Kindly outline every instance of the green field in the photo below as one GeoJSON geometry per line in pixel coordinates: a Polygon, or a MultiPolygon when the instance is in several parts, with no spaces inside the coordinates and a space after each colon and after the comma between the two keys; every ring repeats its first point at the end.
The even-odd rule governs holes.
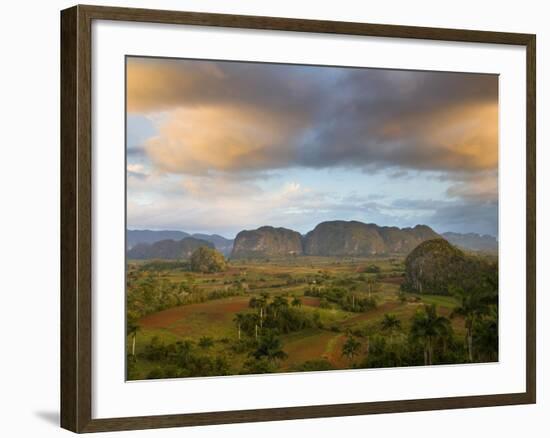
{"type": "MultiPolygon", "coordinates": [[[[459,302],[451,296],[405,294],[399,290],[403,279],[403,260],[394,258],[373,259],[363,258],[296,257],[291,259],[233,261],[225,272],[211,273],[190,272],[176,263],[129,261],[128,292],[128,309],[135,309],[135,351],[133,334],[128,336],[128,379],[139,379],[183,376],[179,359],[189,349],[193,351],[193,367],[199,367],[190,375],[205,375],[300,371],[306,369],[341,369],[364,366],[369,351],[382,345],[389,352],[406,347],[408,332],[413,316],[427,305],[436,304],[438,314],[448,317],[459,302]],[[282,357],[261,356],[258,346],[268,334],[274,335],[282,357]],[[281,303],[283,311],[291,316],[290,327],[274,325],[275,303],[281,303]],[[253,328],[242,329],[239,337],[239,325],[235,320],[237,313],[256,321],[253,328]],[[389,313],[399,320],[399,326],[391,330],[385,329],[383,321],[389,313]],[[344,345],[351,337],[359,343],[352,354],[346,354],[344,345]],[[262,297],[265,301],[265,309],[251,306],[251,302],[262,297]],[[367,303],[365,308],[359,308],[360,302],[367,303]],[[272,322],[269,328],[263,327],[264,323],[272,322]]],[[[464,320],[458,317],[450,319],[454,339],[459,345],[465,334],[464,320]]]]}

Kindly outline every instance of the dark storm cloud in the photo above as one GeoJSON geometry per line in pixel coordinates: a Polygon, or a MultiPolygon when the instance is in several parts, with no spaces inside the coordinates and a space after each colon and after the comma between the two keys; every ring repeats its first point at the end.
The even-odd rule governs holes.
{"type": "Polygon", "coordinates": [[[149,150],[157,164],[172,172],[220,170],[225,171],[261,170],[300,166],[314,168],[341,166],[457,171],[474,171],[495,168],[497,159],[497,112],[498,80],[494,75],[345,68],[327,68],[266,64],[144,59],[131,58],[128,63],[128,108],[131,113],[173,111],[174,115],[149,150]],[[219,150],[234,151],[233,159],[220,161],[219,150]],[[211,133],[214,125],[217,135],[211,133]]]}
{"type": "Polygon", "coordinates": [[[374,70],[353,70],[341,78],[335,88],[341,94],[335,105],[327,108],[321,123],[317,124],[307,147],[301,149],[300,162],[305,165],[321,167],[337,163],[349,165],[369,165],[373,167],[397,167],[428,170],[470,171],[495,167],[497,158],[497,81],[495,76],[446,73],[374,70]]]}
{"type": "Polygon", "coordinates": [[[306,115],[322,101],[322,80],[326,72],[318,69],[287,65],[229,62],[220,62],[168,59],[130,58],[128,62],[128,109],[130,113],[145,113],[153,111],[163,111],[181,107],[199,107],[207,105],[227,105],[265,110],[274,113],[286,114],[290,111],[294,115],[306,115]]]}

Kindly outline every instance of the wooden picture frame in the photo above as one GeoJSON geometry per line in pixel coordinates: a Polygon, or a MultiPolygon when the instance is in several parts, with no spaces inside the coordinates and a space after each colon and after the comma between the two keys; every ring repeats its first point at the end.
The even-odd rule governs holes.
{"type": "Polygon", "coordinates": [[[536,35],[525,34],[325,21],[282,18],[87,6],[76,6],[61,12],[61,427],[76,432],[91,432],[298,419],[508,405],[536,403],[536,277],[535,222],[536,215],[535,194],[535,106],[535,75],[536,35]],[[525,91],[526,107],[527,183],[526,310],[526,391],[521,393],[373,402],[169,415],[92,419],[92,212],[92,155],[91,151],[92,113],[91,71],[92,67],[91,28],[93,20],[105,20],[304,32],[499,44],[524,46],[526,50],[526,69],[527,87],[525,91]]]}

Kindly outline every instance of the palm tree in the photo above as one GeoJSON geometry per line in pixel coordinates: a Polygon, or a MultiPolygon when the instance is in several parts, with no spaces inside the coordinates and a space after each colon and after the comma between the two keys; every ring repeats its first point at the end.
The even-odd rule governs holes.
{"type": "Polygon", "coordinates": [[[358,353],[361,346],[361,345],[353,336],[349,336],[342,348],[342,355],[347,357],[350,362],[352,361],[354,356],[358,353]]]}
{"type": "Polygon", "coordinates": [[[255,297],[251,297],[249,301],[249,307],[252,308],[257,308],[259,303],[259,299],[258,298],[254,296],[255,297]]]}
{"type": "Polygon", "coordinates": [[[491,306],[491,307],[488,317],[478,321],[473,328],[474,345],[481,360],[494,361],[498,360],[498,310],[496,306],[491,306]]]}
{"type": "Polygon", "coordinates": [[[140,329],[140,327],[138,323],[137,322],[136,318],[129,316],[127,319],[127,336],[131,336],[132,338],[132,350],[131,354],[134,361],[135,361],[135,355],[136,339],[137,333],[140,329]]]}
{"type": "Polygon", "coordinates": [[[381,323],[382,330],[388,332],[390,335],[390,343],[393,344],[393,338],[394,332],[401,328],[401,321],[393,314],[388,314],[386,313],[381,323]]]}
{"type": "Polygon", "coordinates": [[[468,352],[468,360],[473,363],[473,329],[477,322],[482,319],[484,315],[488,314],[489,310],[489,302],[492,297],[490,292],[477,288],[472,289],[467,292],[462,288],[454,287],[451,292],[459,301],[459,305],[453,310],[450,316],[452,318],[459,316],[463,317],[466,330],[466,341],[468,352]]]}
{"type": "Polygon", "coordinates": [[[245,320],[245,315],[241,313],[236,313],[233,320],[237,326],[238,330],[238,339],[240,342],[241,338],[241,329],[242,325],[245,320]]]}
{"type": "Polygon", "coordinates": [[[286,298],[282,296],[276,296],[270,306],[273,310],[273,317],[276,318],[279,311],[288,307],[288,302],[286,298]]]}
{"type": "Polygon", "coordinates": [[[198,343],[199,347],[206,349],[207,349],[213,346],[214,342],[214,341],[211,337],[207,336],[204,336],[200,338],[198,343]]]}
{"type": "Polygon", "coordinates": [[[176,341],[176,347],[175,352],[172,353],[173,355],[172,359],[177,361],[179,365],[183,368],[187,367],[189,362],[192,358],[192,351],[194,347],[194,343],[188,339],[183,341],[176,341]]]}
{"type": "Polygon", "coordinates": [[[424,346],[424,364],[429,365],[433,364],[434,346],[437,340],[447,338],[451,330],[450,322],[447,318],[437,315],[436,306],[431,304],[430,306],[425,306],[423,310],[417,311],[412,320],[412,324],[410,329],[410,333],[412,340],[416,340],[422,342],[424,346]]]}
{"type": "Polygon", "coordinates": [[[285,359],[287,355],[282,349],[282,345],[280,339],[276,337],[273,332],[268,332],[267,334],[261,337],[258,343],[257,349],[250,354],[258,360],[265,357],[272,362],[285,359]]]}
{"type": "Polygon", "coordinates": [[[301,300],[298,296],[294,296],[292,301],[291,304],[292,306],[297,307],[301,306],[302,305],[302,301],[301,300]]]}
{"type": "Polygon", "coordinates": [[[262,293],[261,297],[252,297],[249,302],[249,307],[253,308],[258,310],[259,314],[260,326],[261,329],[263,326],[263,320],[266,315],[265,314],[265,310],[267,303],[267,294],[263,293],[262,293]]]}
{"type": "Polygon", "coordinates": [[[368,294],[369,300],[371,297],[372,292],[376,289],[376,288],[378,284],[378,280],[377,280],[376,276],[370,276],[367,278],[368,294]]]}
{"type": "Polygon", "coordinates": [[[264,292],[261,295],[261,297],[257,299],[260,315],[260,328],[263,328],[263,321],[266,316],[266,310],[268,299],[268,294],[264,292]]]}

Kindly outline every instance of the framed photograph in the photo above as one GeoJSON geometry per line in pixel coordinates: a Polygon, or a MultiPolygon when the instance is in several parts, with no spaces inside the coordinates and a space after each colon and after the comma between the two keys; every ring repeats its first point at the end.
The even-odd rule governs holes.
{"type": "Polygon", "coordinates": [[[61,11],[61,426],[77,433],[535,403],[535,35],[312,20],[86,6],[61,11]]]}

